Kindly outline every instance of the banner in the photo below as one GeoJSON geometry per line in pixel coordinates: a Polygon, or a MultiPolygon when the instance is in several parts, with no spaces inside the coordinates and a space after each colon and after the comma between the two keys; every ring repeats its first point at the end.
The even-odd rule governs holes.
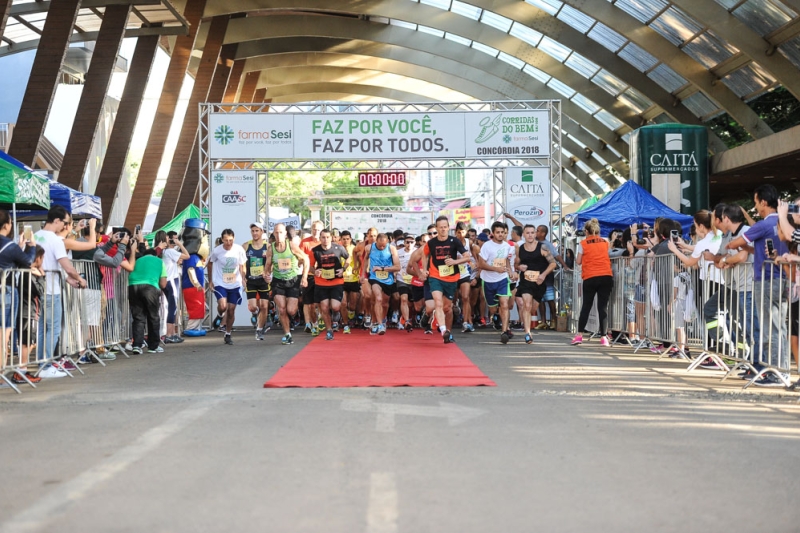
{"type": "Polygon", "coordinates": [[[369,228],[376,227],[379,233],[385,233],[390,234],[397,229],[401,229],[405,232],[418,236],[426,232],[428,227],[434,220],[434,213],[430,211],[409,212],[379,211],[330,211],[330,229],[349,230],[355,239],[366,233],[369,228]]]}
{"type": "Polygon", "coordinates": [[[551,210],[552,190],[550,180],[550,169],[546,167],[529,168],[515,167],[505,168],[505,197],[506,211],[523,224],[542,225],[551,226],[551,210]]]}
{"type": "Polygon", "coordinates": [[[485,159],[550,157],[550,123],[548,110],[507,110],[490,112],[372,113],[348,114],[210,113],[209,118],[208,154],[211,159],[289,160],[432,159],[485,159]]]}
{"type": "Polygon", "coordinates": [[[299,232],[301,229],[300,221],[300,217],[298,215],[286,218],[278,219],[269,218],[267,231],[271,234],[274,230],[275,225],[280,223],[284,224],[287,228],[291,226],[295,228],[299,232]]]}

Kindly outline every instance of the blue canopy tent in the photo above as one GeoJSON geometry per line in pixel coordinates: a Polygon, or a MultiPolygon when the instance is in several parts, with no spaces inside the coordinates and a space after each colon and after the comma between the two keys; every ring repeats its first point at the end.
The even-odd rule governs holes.
{"type": "Polygon", "coordinates": [[[653,227],[656,218],[668,218],[680,222],[683,229],[683,235],[688,236],[693,220],[693,216],[682,214],[673,210],[658,200],[650,193],[634,182],[629,180],[594,205],[583,211],[567,216],[567,220],[575,229],[580,229],[586,221],[595,218],[600,222],[602,236],[607,237],[611,231],[617,229],[622,230],[634,223],[646,223],[653,227]]]}

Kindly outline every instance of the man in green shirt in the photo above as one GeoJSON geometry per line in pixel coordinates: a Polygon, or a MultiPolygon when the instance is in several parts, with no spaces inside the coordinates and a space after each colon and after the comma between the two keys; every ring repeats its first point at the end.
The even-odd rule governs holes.
{"type": "Polygon", "coordinates": [[[145,324],[148,332],[147,339],[147,345],[148,353],[160,353],[164,351],[160,344],[160,297],[162,289],[166,286],[167,278],[166,268],[163,262],[156,254],[155,248],[146,250],[138,260],[136,257],[137,247],[133,245],[131,251],[130,262],[133,268],[128,281],[129,302],[133,325],[133,352],[141,355],[144,342],[145,324]]]}

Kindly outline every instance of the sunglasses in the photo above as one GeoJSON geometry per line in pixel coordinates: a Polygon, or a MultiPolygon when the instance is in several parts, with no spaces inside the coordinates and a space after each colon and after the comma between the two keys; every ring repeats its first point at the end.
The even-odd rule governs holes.
{"type": "Polygon", "coordinates": [[[430,236],[436,236],[437,234],[437,232],[428,232],[427,234],[430,236]]]}

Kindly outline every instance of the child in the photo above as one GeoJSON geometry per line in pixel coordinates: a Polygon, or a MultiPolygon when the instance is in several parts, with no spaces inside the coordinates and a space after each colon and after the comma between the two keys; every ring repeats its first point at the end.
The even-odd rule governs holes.
{"type": "Polygon", "coordinates": [[[691,353],[686,347],[686,333],[683,324],[685,321],[688,294],[691,286],[691,279],[689,274],[678,266],[676,266],[676,274],[673,280],[674,297],[673,312],[677,336],[677,344],[673,346],[672,352],[676,355],[682,354],[689,358],[691,353]]]}
{"type": "Polygon", "coordinates": [[[29,355],[35,348],[37,337],[37,328],[39,320],[39,306],[41,296],[45,294],[45,277],[41,269],[45,251],[43,247],[36,245],[35,258],[31,265],[30,272],[24,271],[19,275],[18,288],[20,299],[20,304],[17,317],[17,333],[20,346],[20,363],[18,371],[13,375],[14,382],[20,384],[28,382],[37,383],[42,379],[29,373],[23,377],[21,373],[25,373],[29,360],[29,355]]]}

